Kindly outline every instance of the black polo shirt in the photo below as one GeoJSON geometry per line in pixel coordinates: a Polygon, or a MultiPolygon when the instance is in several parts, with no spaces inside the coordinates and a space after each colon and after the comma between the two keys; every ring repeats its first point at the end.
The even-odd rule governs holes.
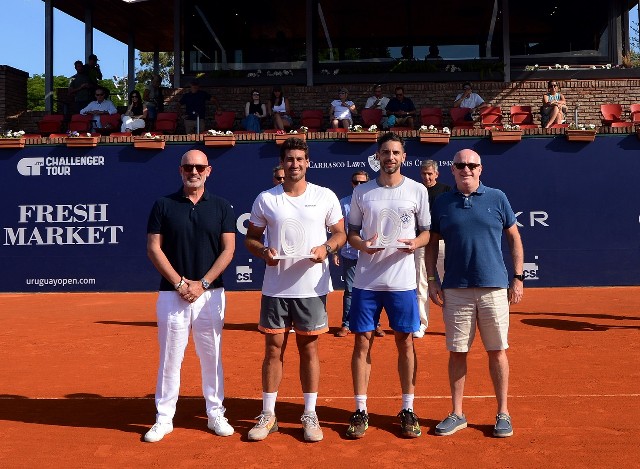
{"type": "Polygon", "coordinates": [[[435,199],[440,195],[451,190],[451,187],[438,181],[431,187],[427,187],[428,192],[429,196],[430,211],[432,210],[435,199]]]}
{"type": "MultiPolygon", "coordinates": [[[[201,279],[211,267],[222,251],[221,234],[226,233],[235,233],[236,218],[229,201],[205,191],[198,203],[194,205],[189,198],[185,196],[182,187],[178,192],[162,197],[155,202],[148,219],[147,234],[162,234],[162,250],[175,270],[182,276],[191,279],[201,279]]],[[[162,276],[160,287],[161,291],[174,290],[174,285],[162,276]]],[[[222,275],[211,282],[211,288],[223,287],[222,275]]]]}

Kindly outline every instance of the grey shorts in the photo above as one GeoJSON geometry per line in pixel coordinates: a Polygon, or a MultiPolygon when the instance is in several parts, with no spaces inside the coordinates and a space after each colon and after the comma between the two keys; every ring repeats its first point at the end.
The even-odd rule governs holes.
{"type": "Polygon", "coordinates": [[[263,332],[269,334],[275,334],[287,332],[293,324],[296,333],[304,335],[319,335],[328,331],[328,317],[326,309],[326,295],[306,298],[281,298],[262,295],[259,328],[263,332]]]}

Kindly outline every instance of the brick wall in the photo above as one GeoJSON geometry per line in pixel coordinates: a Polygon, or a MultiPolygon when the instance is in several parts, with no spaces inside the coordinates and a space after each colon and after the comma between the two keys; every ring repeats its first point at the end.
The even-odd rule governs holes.
{"type": "MultiPolygon", "coordinates": [[[[640,103],[640,79],[618,79],[614,80],[557,80],[561,85],[561,90],[567,99],[569,114],[566,119],[571,123],[574,119],[574,110],[578,107],[578,116],[581,123],[600,125],[600,103],[620,103],[625,111],[625,118],[629,119],[628,110],[630,104],[640,103]]],[[[494,82],[474,82],[474,90],[490,104],[502,106],[504,116],[508,116],[509,107],[513,105],[531,105],[534,110],[535,123],[540,124],[539,108],[548,83],[542,79],[512,83],[494,82]]],[[[0,79],[7,75],[11,78],[7,81],[14,93],[0,81],[0,126],[5,127],[2,123],[6,116],[1,105],[10,99],[15,117],[8,120],[13,129],[22,129],[28,132],[37,132],[36,123],[44,113],[26,111],[26,73],[0,65],[0,79]],[[24,79],[24,97],[17,99],[19,82],[24,79]]],[[[417,109],[428,106],[442,107],[445,115],[445,125],[450,125],[448,111],[462,84],[457,82],[396,83],[404,87],[405,94],[413,100],[417,109]]],[[[330,101],[337,98],[338,85],[320,85],[312,87],[290,85],[284,87],[285,95],[289,97],[291,106],[297,117],[302,109],[322,109],[325,113],[325,126],[328,125],[328,113],[330,101]]],[[[245,103],[249,100],[252,87],[200,87],[216,97],[224,110],[235,110],[237,125],[243,116],[245,103]]],[[[370,93],[370,83],[345,85],[349,90],[349,97],[361,109],[370,93]]],[[[165,111],[176,111],[180,97],[187,89],[177,89],[171,91],[165,111]]],[[[255,86],[260,92],[263,103],[268,100],[271,92],[271,86],[255,86]]],[[[395,83],[383,85],[385,96],[393,96],[395,83]]],[[[207,121],[203,129],[212,128],[213,106],[209,107],[207,121]]]]}
{"type": "MultiPolygon", "coordinates": [[[[566,119],[571,123],[574,119],[574,110],[578,107],[578,118],[581,123],[600,125],[600,104],[609,103],[620,103],[626,111],[625,119],[629,119],[628,110],[630,104],[640,103],[640,79],[620,79],[618,80],[556,80],[561,86],[561,91],[567,99],[569,114],[566,119]]],[[[540,124],[539,108],[542,103],[542,97],[547,89],[547,81],[531,81],[506,83],[500,82],[479,82],[474,84],[474,89],[488,104],[502,106],[504,116],[508,115],[509,107],[513,105],[532,105],[534,112],[535,123],[540,124]]],[[[404,87],[405,95],[411,98],[418,110],[422,107],[434,106],[443,108],[445,116],[445,125],[449,125],[448,109],[452,106],[454,98],[461,90],[461,82],[439,83],[395,83],[382,86],[385,96],[393,96],[396,84],[404,87]]],[[[337,92],[341,85],[320,85],[315,87],[297,86],[285,86],[284,92],[289,98],[291,107],[298,116],[303,109],[322,109],[325,113],[325,125],[328,125],[328,113],[330,102],[338,97],[337,92]]],[[[216,97],[224,110],[236,110],[237,122],[243,117],[244,105],[249,99],[252,87],[201,87],[216,97]]],[[[347,84],[350,99],[354,101],[359,109],[363,107],[370,92],[371,84],[347,84]]],[[[258,86],[263,103],[269,99],[271,88],[258,86]]],[[[183,90],[175,90],[174,101],[167,110],[175,109],[180,96],[183,90]]],[[[212,107],[209,111],[209,117],[214,112],[212,107]]]]}
{"type": "Polygon", "coordinates": [[[26,109],[27,105],[27,85],[28,73],[5,65],[0,65],[0,128],[4,129],[7,124],[7,118],[18,114],[26,109]]]}

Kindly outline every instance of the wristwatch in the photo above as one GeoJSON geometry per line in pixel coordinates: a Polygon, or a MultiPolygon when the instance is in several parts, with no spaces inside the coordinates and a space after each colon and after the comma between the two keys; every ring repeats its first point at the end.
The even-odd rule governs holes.
{"type": "Polygon", "coordinates": [[[332,247],[327,243],[323,244],[323,245],[326,249],[327,250],[327,254],[331,254],[333,251],[332,247]]]}
{"type": "Polygon", "coordinates": [[[174,284],[174,288],[177,290],[179,290],[186,282],[184,277],[181,277],[180,282],[179,282],[176,284],[174,284]]]}
{"type": "Polygon", "coordinates": [[[520,280],[520,281],[524,282],[525,278],[524,274],[514,274],[513,278],[516,279],[520,280]]]}
{"type": "Polygon", "coordinates": [[[203,277],[201,280],[201,283],[203,287],[205,290],[209,288],[210,287],[210,283],[206,280],[203,277]]]}

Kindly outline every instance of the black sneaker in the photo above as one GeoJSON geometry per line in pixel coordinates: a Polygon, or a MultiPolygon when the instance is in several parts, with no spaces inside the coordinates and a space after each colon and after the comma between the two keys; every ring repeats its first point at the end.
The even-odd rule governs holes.
{"type": "Polygon", "coordinates": [[[419,424],[418,418],[412,410],[413,409],[402,409],[398,415],[401,420],[401,430],[402,436],[409,438],[416,438],[421,436],[421,430],[419,424]]]}
{"type": "Polygon", "coordinates": [[[369,418],[367,412],[362,410],[358,410],[354,412],[350,418],[350,424],[348,430],[347,428],[346,436],[353,439],[358,439],[363,437],[365,433],[368,428],[368,422],[369,418]]]}

